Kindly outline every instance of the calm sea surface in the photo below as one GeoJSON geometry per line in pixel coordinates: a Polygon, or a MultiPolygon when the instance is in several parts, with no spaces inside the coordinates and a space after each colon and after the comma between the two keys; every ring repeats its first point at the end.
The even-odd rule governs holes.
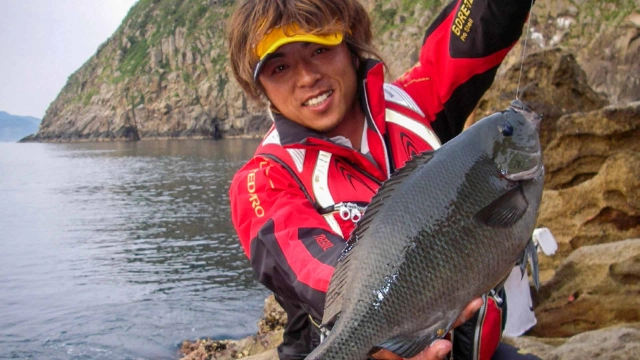
{"type": "Polygon", "coordinates": [[[201,337],[222,338],[240,338],[255,332],[267,291],[254,280],[231,224],[227,192],[232,175],[254,151],[258,141],[229,139],[221,141],[146,141],[130,143],[30,144],[0,143],[0,359],[176,359],[178,346],[182,340],[201,337]]]}

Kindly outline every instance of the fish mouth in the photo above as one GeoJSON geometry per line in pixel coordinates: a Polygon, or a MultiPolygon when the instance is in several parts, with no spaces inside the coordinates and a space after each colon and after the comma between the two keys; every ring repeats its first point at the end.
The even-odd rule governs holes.
{"type": "Polygon", "coordinates": [[[542,163],[537,164],[537,165],[530,169],[516,173],[512,174],[504,174],[505,178],[512,181],[521,181],[535,179],[540,177],[544,175],[544,167],[542,163]]]}
{"type": "Polygon", "coordinates": [[[522,181],[535,179],[544,175],[544,166],[542,160],[542,155],[541,151],[518,151],[517,154],[522,155],[518,157],[519,161],[513,162],[508,162],[501,172],[504,178],[513,181],[522,181]],[[514,167],[521,171],[511,172],[514,167]],[[534,165],[525,168],[525,164],[534,165]]]}

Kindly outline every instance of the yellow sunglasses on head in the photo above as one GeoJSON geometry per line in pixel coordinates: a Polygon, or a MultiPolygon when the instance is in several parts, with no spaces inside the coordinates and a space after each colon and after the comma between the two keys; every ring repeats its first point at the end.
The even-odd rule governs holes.
{"type": "Polygon", "coordinates": [[[284,27],[279,27],[271,29],[258,43],[255,47],[255,53],[259,59],[254,72],[254,81],[257,81],[260,72],[265,63],[269,60],[270,56],[280,47],[287,44],[295,42],[308,42],[322,45],[335,46],[343,42],[343,33],[337,33],[326,35],[318,35],[306,33],[296,24],[292,24],[284,27]]]}

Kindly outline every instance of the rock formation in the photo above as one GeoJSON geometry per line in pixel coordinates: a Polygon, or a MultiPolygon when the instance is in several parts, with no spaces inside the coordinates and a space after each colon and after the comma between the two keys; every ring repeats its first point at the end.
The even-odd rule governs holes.
{"type": "Polygon", "coordinates": [[[640,322],[640,308],[639,304],[640,286],[640,239],[630,239],[606,244],[583,246],[576,250],[560,265],[552,279],[544,284],[536,295],[534,303],[538,323],[529,335],[548,337],[569,337],[580,333],[625,323],[640,322]]]}
{"type": "Polygon", "coordinates": [[[568,339],[556,338],[546,339],[534,338],[526,336],[514,339],[504,339],[509,343],[520,348],[521,352],[534,354],[545,360],[582,360],[586,359],[595,360],[621,360],[636,359],[640,351],[640,323],[630,323],[623,326],[614,326],[598,330],[585,332],[568,339]]]}
{"type": "Polygon", "coordinates": [[[538,220],[540,225],[552,228],[559,245],[558,254],[547,264],[543,262],[542,269],[554,268],[573,251],[583,246],[607,243],[632,238],[640,237],[640,166],[640,101],[623,106],[613,106],[587,113],[577,113],[565,116],[558,121],[554,139],[545,150],[546,188],[541,206],[541,212],[538,220]]]}
{"type": "Polygon", "coordinates": [[[186,356],[181,360],[188,360],[229,359],[243,358],[251,356],[253,360],[277,360],[277,354],[275,349],[282,340],[283,329],[286,323],[287,317],[285,312],[275,300],[274,296],[272,295],[265,299],[264,313],[258,324],[258,334],[238,341],[230,340],[210,340],[198,339],[193,342],[189,341],[184,341],[179,352],[186,356]]]}
{"type": "Polygon", "coordinates": [[[132,8],[120,27],[79,70],[74,73],[46,113],[38,133],[26,140],[35,141],[86,141],[131,140],[161,138],[219,138],[222,134],[237,135],[250,131],[261,133],[265,131],[264,107],[248,103],[236,83],[231,81],[226,57],[225,26],[233,0],[140,0],[132,8]],[[261,124],[255,124],[257,118],[262,119],[261,124]]]}

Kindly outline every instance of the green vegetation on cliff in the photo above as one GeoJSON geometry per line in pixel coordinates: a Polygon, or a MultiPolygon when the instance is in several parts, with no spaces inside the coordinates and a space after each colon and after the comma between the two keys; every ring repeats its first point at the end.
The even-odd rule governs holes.
{"type": "Polygon", "coordinates": [[[371,12],[373,23],[377,34],[383,34],[390,30],[398,28],[402,25],[413,25],[425,14],[420,12],[434,11],[441,8],[446,2],[442,0],[377,0],[371,12]]]}
{"type": "MultiPolygon", "coordinates": [[[[191,51],[200,55],[210,52],[214,46],[222,45],[222,36],[224,32],[224,22],[230,12],[230,6],[234,4],[234,0],[140,0],[131,10],[119,30],[129,33],[127,41],[121,45],[122,59],[118,66],[119,74],[117,81],[125,80],[145,70],[150,55],[149,50],[160,45],[162,41],[174,35],[178,29],[184,29],[184,41],[188,42],[202,40],[201,44],[193,44],[191,51]]],[[[162,61],[162,63],[169,66],[166,70],[172,69],[170,63],[162,61]]],[[[221,65],[217,58],[213,64],[221,65]]],[[[222,66],[215,66],[219,70],[223,70],[222,66]]]]}

